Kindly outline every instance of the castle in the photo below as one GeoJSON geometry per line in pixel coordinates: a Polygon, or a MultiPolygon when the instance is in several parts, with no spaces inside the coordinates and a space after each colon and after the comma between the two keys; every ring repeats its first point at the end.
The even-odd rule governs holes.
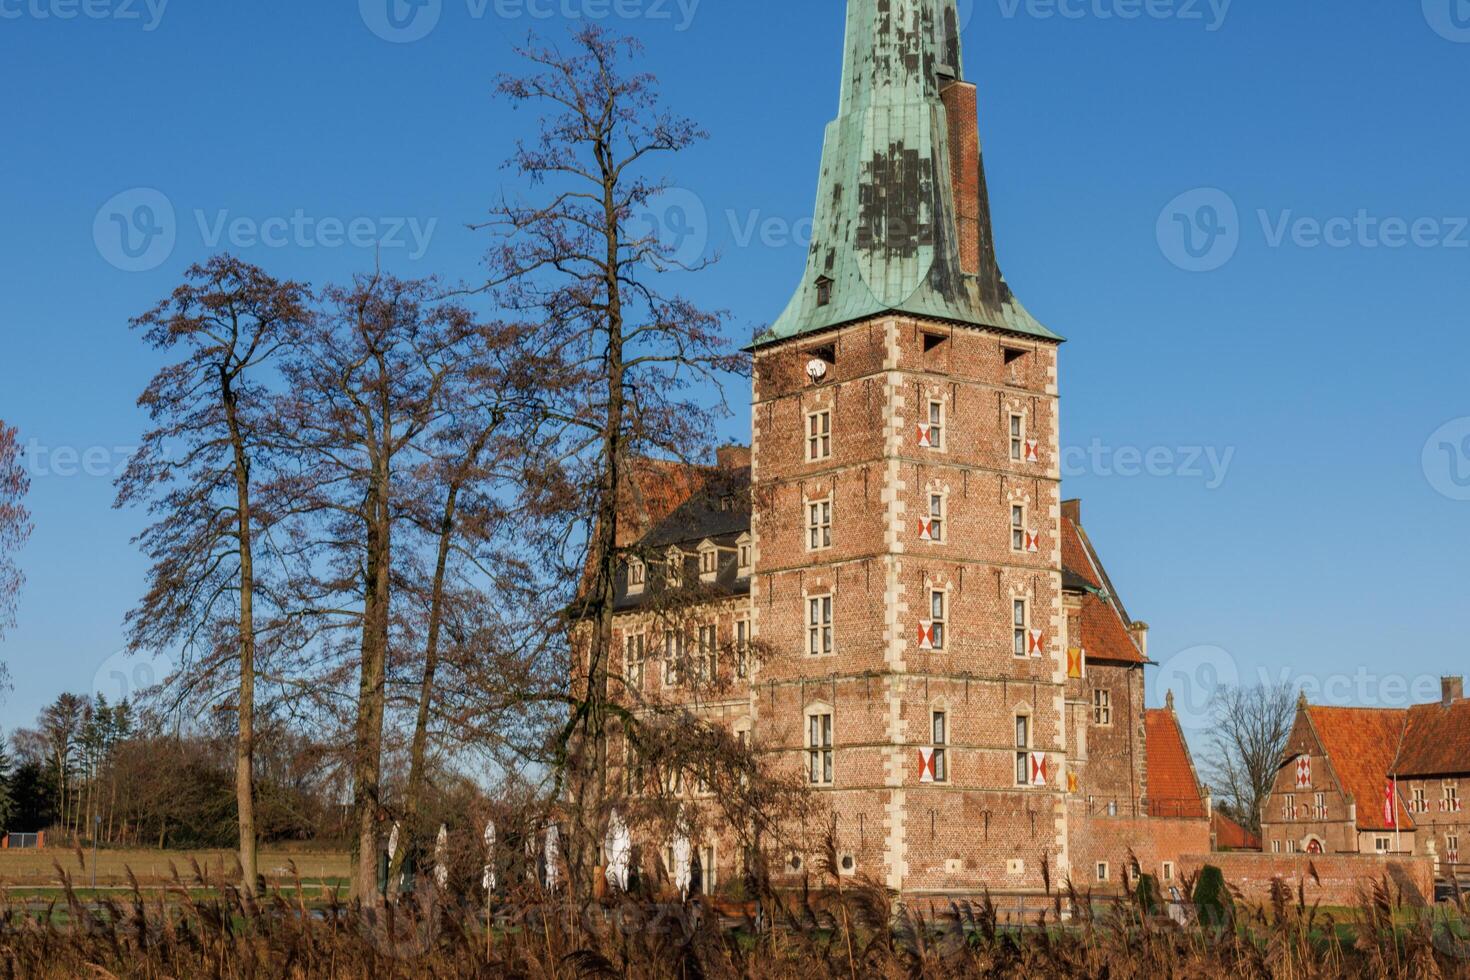
{"type": "MultiPolygon", "coordinates": [[[[1061,499],[1058,335],[1041,325],[1014,296],[998,268],[978,132],[976,88],[964,79],[956,0],[849,0],[840,114],[827,128],[808,266],[788,308],[755,342],[751,445],[722,450],[719,468],[674,482],[653,463],[643,482],[652,489],[618,583],[615,629],[629,701],[658,698],[692,704],[782,771],[798,774],[835,814],[842,874],[864,874],[908,896],[1039,894],[1069,878],[1083,887],[1124,888],[1140,872],[1171,881],[1181,856],[1210,851],[1210,808],[1172,710],[1144,707],[1148,626],[1130,617],[1083,525],[1080,503],[1061,499]],[[665,621],[655,609],[659,595],[697,587],[707,597],[683,626],[665,621]]],[[[712,891],[736,877],[744,858],[714,833],[693,843],[694,891],[712,891]]],[[[795,877],[810,869],[815,856],[795,846],[778,857],[777,872],[795,877]]]]}

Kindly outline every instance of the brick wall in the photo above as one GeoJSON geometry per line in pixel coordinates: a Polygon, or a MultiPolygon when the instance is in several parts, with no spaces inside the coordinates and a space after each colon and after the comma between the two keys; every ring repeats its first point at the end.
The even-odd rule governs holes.
{"type": "Polygon", "coordinates": [[[1121,890],[1130,858],[1137,860],[1139,872],[1153,875],[1166,884],[1177,877],[1191,859],[1187,856],[1209,851],[1210,845],[1210,823],[1208,819],[1086,815],[1086,802],[1077,801],[1072,804],[1077,814],[1071,823],[1073,829],[1074,883],[1077,887],[1105,891],[1121,890]],[[1109,881],[1105,884],[1098,881],[1096,865],[1100,862],[1108,863],[1109,881]]]}
{"type": "Polygon", "coordinates": [[[1434,873],[1432,859],[1421,856],[1336,855],[1294,856],[1237,852],[1184,856],[1183,867],[1194,873],[1207,863],[1220,868],[1228,884],[1240,890],[1248,902],[1265,902],[1269,900],[1272,880],[1279,878],[1290,887],[1294,896],[1299,883],[1304,883],[1306,904],[1320,903],[1325,906],[1350,907],[1357,905],[1359,892],[1387,876],[1395,892],[1402,888],[1405,901],[1412,905],[1424,905],[1434,900],[1434,873]],[[1320,884],[1310,878],[1309,868],[1315,869],[1320,884]]]}
{"type": "Polygon", "coordinates": [[[834,785],[817,790],[831,802],[842,841],[860,857],[860,870],[910,894],[973,890],[982,881],[997,889],[1040,889],[1043,859],[1055,870],[1066,863],[1064,660],[1065,625],[1061,605],[1055,348],[979,330],[901,318],[885,318],[763,349],[756,354],[753,453],[756,568],[751,595],[756,637],[769,653],[755,677],[754,725],[762,751],[800,766],[809,712],[833,712],[834,785]],[[832,655],[810,656],[804,647],[807,598],[831,595],[836,646],[832,655]],[[1049,754],[1048,786],[1016,785],[1016,715],[1031,719],[1032,750],[1049,754]],[[947,715],[949,774],[943,785],[920,782],[919,747],[932,745],[931,724],[936,710],[947,715]],[[1027,600],[1032,627],[1045,634],[1043,656],[1013,656],[1012,601],[1027,600]],[[944,649],[923,650],[917,637],[935,589],[946,594],[944,649]],[[832,500],[832,546],[813,551],[807,535],[805,503],[832,500]],[[807,418],[811,412],[831,412],[831,458],[807,460],[807,418]],[[1042,536],[1037,553],[1011,551],[1011,504],[1025,506],[1028,527],[1042,536]],[[1037,459],[1010,458],[1010,415],[1025,418],[1025,439],[1037,442],[1037,459]],[[944,533],[940,541],[925,540],[920,524],[935,493],[944,498],[944,533]],[[928,421],[931,402],[943,407],[943,437],[922,446],[917,428],[928,421]],[[814,357],[828,363],[826,376],[814,384],[805,369],[814,357]]]}

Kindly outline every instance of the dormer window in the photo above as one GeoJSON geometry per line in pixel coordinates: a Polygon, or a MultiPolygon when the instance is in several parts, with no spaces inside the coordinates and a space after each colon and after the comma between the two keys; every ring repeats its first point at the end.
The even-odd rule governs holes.
{"type": "Polygon", "coordinates": [[[744,534],[737,541],[737,571],[738,577],[749,577],[753,569],[753,543],[749,534],[744,534]]]}
{"type": "Polygon", "coordinates": [[[640,594],[644,591],[646,580],[646,566],[640,558],[630,557],[627,563],[627,592],[631,595],[640,594]]]}
{"type": "Polygon", "coordinates": [[[700,581],[706,583],[713,582],[717,576],[718,566],[718,551],[714,543],[706,542],[700,546],[699,555],[700,581]]]}
{"type": "Polygon", "coordinates": [[[666,577],[667,585],[672,588],[677,588],[683,586],[683,576],[684,556],[682,551],[677,548],[673,548],[666,555],[666,577]]]}
{"type": "Polygon", "coordinates": [[[833,280],[823,275],[816,280],[816,284],[817,306],[822,307],[830,305],[832,297],[833,280]]]}

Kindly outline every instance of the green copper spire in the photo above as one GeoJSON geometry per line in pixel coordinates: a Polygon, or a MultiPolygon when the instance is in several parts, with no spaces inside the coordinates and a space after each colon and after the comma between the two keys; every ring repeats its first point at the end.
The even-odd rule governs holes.
{"type": "Polygon", "coordinates": [[[1060,339],[1032,318],[1010,292],[995,262],[983,170],[975,128],[974,89],[963,81],[956,0],[849,0],[842,91],[838,118],[827,126],[811,244],[805,276],[787,309],[756,342],[758,346],[891,311],[992,327],[1048,339],[1060,339]]]}

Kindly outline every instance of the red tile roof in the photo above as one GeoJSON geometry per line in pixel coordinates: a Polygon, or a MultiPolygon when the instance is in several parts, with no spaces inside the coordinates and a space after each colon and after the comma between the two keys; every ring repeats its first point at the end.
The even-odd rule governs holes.
{"type": "Polygon", "coordinates": [[[1173,710],[1167,708],[1145,710],[1148,801],[1150,815],[1158,817],[1205,817],[1206,811],[1188,748],[1173,710]]]}
{"type": "Polygon", "coordinates": [[[1147,662],[1113,606],[1092,593],[1086,593],[1082,599],[1080,628],[1082,645],[1089,661],[1104,661],[1135,664],[1142,664],[1147,662]]]}
{"type": "Polygon", "coordinates": [[[1212,829],[1215,840],[1215,847],[1219,850],[1262,850],[1262,841],[1260,836],[1251,832],[1241,825],[1217,810],[1212,815],[1212,829]]]}
{"type": "Polygon", "coordinates": [[[1470,774],[1470,700],[1460,699],[1446,707],[1442,702],[1416,706],[1409,709],[1401,749],[1393,771],[1399,776],[1446,776],[1470,774]]]}
{"type": "Polygon", "coordinates": [[[1062,559],[1063,567],[1085,581],[1094,588],[1102,588],[1101,576],[1096,569],[1088,549],[1084,543],[1077,525],[1071,520],[1064,517],[1062,521],[1062,559]]]}
{"type": "MultiPolygon", "coordinates": [[[[1384,817],[1384,794],[1403,734],[1407,711],[1398,709],[1341,708],[1309,705],[1306,710],[1309,721],[1344,792],[1352,794],[1356,801],[1357,825],[1360,830],[1390,830],[1384,817]]],[[[1401,829],[1414,829],[1413,821],[1401,799],[1396,801],[1401,829]]]]}

